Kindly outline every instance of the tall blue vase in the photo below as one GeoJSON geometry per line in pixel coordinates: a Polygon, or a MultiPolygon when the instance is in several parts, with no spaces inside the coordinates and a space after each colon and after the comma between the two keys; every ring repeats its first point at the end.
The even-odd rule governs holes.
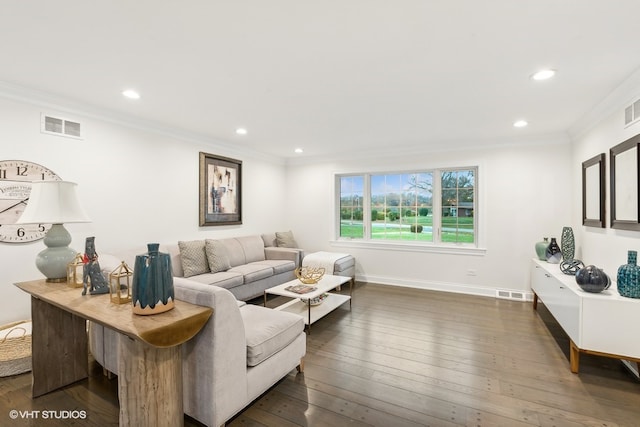
{"type": "Polygon", "coordinates": [[[171,261],[169,254],[159,252],[159,244],[155,243],[151,243],[147,245],[148,249],[147,253],[136,256],[132,284],[132,293],[133,313],[141,315],[146,315],[162,313],[174,308],[174,291],[171,261]]]}
{"type": "Polygon", "coordinates": [[[617,274],[617,288],[620,295],[625,297],[636,298],[640,298],[640,268],[637,264],[637,251],[629,250],[628,253],[628,263],[619,267],[617,274]]]}

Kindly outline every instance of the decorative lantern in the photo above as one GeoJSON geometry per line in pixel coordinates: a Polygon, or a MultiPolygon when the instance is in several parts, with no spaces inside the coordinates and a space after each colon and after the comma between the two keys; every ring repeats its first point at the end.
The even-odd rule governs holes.
{"type": "Polygon", "coordinates": [[[76,288],[83,287],[83,274],[84,264],[82,254],[77,253],[75,257],[71,262],[67,264],[67,283],[69,287],[76,288]]]}
{"type": "Polygon", "coordinates": [[[123,260],[119,266],[109,274],[109,279],[110,299],[112,303],[118,304],[131,303],[131,279],[133,272],[123,260]]]}

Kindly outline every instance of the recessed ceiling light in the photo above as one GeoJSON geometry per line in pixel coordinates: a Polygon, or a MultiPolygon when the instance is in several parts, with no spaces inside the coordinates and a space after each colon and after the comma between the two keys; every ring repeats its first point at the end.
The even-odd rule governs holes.
{"type": "Polygon", "coordinates": [[[524,120],[519,120],[515,122],[514,121],[513,126],[519,128],[526,127],[528,124],[528,122],[524,120]]]}
{"type": "Polygon", "coordinates": [[[555,75],[556,71],[552,69],[544,69],[534,73],[531,77],[532,79],[537,81],[549,79],[555,75]]]}
{"type": "Polygon", "coordinates": [[[130,99],[140,99],[140,95],[137,91],[130,89],[122,91],[122,95],[130,99]]]}
{"type": "Polygon", "coordinates": [[[237,133],[235,134],[241,135],[245,135],[247,134],[247,130],[244,128],[237,128],[235,132],[237,133]]]}
{"type": "Polygon", "coordinates": [[[303,149],[301,148],[297,148],[293,151],[298,154],[299,154],[303,153],[303,149]]]}

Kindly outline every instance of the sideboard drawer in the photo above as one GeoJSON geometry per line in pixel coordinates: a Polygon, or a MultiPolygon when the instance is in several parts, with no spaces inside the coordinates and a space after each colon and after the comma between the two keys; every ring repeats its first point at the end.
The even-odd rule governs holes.
{"type": "Polygon", "coordinates": [[[580,312],[581,298],[571,288],[534,262],[532,265],[532,280],[531,285],[533,290],[538,296],[567,334],[578,346],[581,339],[580,332],[581,316],[580,312]]]}

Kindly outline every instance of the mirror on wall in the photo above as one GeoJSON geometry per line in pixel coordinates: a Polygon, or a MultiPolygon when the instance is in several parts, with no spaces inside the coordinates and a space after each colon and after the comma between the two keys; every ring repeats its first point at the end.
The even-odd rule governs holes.
{"type": "Polygon", "coordinates": [[[605,228],[605,154],[602,153],[582,163],[582,223],[586,226],[598,227],[605,228]]]}
{"type": "Polygon", "coordinates": [[[640,230],[638,182],[640,134],[622,143],[617,145],[610,149],[610,171],[611,193],[610,197],[611,205],[611,228],[630,230],[640,230]]]}

